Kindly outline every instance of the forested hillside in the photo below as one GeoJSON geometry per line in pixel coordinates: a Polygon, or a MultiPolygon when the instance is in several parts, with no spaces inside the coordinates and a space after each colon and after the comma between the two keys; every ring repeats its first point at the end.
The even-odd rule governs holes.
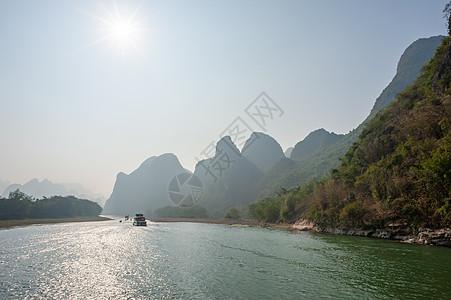
{"type": "Polygon", "coordinates": [[[397,96],[397,100],[373,118],[363,130],[357,142],[353,144],[341,161],[340,166],[332,171],[329,178],[318,181],[287,191],[281,191],[277,197],[265,199],[249,206],[251,213],[257,218],[268,221],[293,221],[300,218],[308,218],[321,227],[352,228],[372,227],[381,228],[390,224],[405,224],[414,230],[423,226],[435,228],[451,226],[451,95],[450,79],[451,75],[451,49],[450,40],[448,36],[437,50],[433,59],[423,67],[422,72],[414,84],[410,86],[397,96]]]}
{"type": "Polygon", "coordinates": [[[291,161],[286,160],[278,163],[268,173],[265,179],[265,187],[261,195],[263,197],[267,197],[271,196],[282,187],[287,189],[299,185],[304,184],[313,179],[318,179],[328,175],[332,169],[338,167],[340,163],[339,158],[343,156],[348,150],[351,145],[357,140],[363,129],[374,116],[382,109],[388,106],[395,98],[396,94],[400,93],[408,86],[413,83],[420,74],[421,67],[432,58],[437,48],[445,37],[443,36],[435,36],[428,38],[422,38],[417,40],[407,47],[399,60],[396,73],[390,84],[386,87],[375,101],[374,105],[368,117],[355,129],[344,135],[336,135],[321,129],[313,132],[302,141],[298,143],[291,153],[291,161]]]}

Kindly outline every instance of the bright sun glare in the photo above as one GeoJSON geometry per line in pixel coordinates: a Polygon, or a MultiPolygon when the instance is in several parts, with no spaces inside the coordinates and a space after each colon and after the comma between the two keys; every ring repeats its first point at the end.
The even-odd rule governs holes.
{"type": "Polygon", "coordinates": [[[112,28],[115,34],[116,38],[122,39],[126,39],[134,37],[133,36],[133,29],[132,25],[126,22],[119,22],[116,24],[114,24],[113,28],[112,28]]]}
{"type": "Polygon", "coordinates": [[[124,57],[131,56],[133,51],[138,52],[141,56],[145,58],[145,56],[140,46],[139,47],[140,42],[144,42],[143,34],[149,30],[141,26],[143,19],[137,19],[137,16],[140,10],[141,6],[140,4],[131,14],[127,14],[124,10],[120,10],[115,0],[112,1],[112,9],[103,4],[100,7],[106,17],[101,17],[88,12],[82,9],[84,13],[98,20],[104,25],[102,28],[102,36],[87,46],[93,46],[107,41],[110,44],[111,48],[115,50],[117,54],[124,57]]]}

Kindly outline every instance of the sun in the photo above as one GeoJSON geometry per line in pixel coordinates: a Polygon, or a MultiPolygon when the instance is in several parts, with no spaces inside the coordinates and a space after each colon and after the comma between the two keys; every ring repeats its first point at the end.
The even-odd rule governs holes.
{"type": "Polygon", "coordinates": [[[100,21],[101,26],[98,31],[101,33],[99,38],[86,46],[89,47],[102,43],[109,44],[109,48],[115,51],[119,55],[124,57],[133,55],[133,52],[137,52],[145,58],[143,51],[140,46],[146,39],[146,35],[149,31],[149,28],[143,27],[144,19],[138,17],[141,8],[141,4],[136,7],[131,13],[127,13],[125,10],[121,10],[115,1],[113,0],[110,7],[101,2],[100,8],[102,12],[102,16],[96,15],[84,10],[77,8],[98,21],[100,21]]]}
{"type": "Polygon", "coordinates": [[[134,34],[134,29],[131,23],[122,21],[123,22],[117,22],[117,23],[113,25],[112,30],[114,32],[115,36],[115,38],[120,39],[129,39],[133,38],[134,34]]]}

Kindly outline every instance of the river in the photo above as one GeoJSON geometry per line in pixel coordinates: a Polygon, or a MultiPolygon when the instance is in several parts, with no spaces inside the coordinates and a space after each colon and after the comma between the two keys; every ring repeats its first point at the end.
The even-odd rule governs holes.
{"type": "Polygon", "coordinates": [[[320,298],[341,299],[402,299],[421,298],[448,299],[451,294],[451,249],[438,247],[404,244],[397,242],[359,237],[338,236],[249,227],[190,223],[149,223],[147,227],[135,227],[130,223],[113,221],[40,225],[0,230],[0,299],[224,299],[316,299],[320,298]]]}

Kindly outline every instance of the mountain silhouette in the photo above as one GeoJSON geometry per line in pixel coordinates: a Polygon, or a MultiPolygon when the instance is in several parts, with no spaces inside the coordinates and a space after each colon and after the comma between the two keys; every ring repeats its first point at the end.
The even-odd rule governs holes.
{"type": "Polygon", "coordinates": [[[187,172],[181,165],[177,157],[171,153],[167,153],[156,157],[151,157],[146,160],[134,171],[128,175],[122,172],[117,175],[116,181],[114,187],[113,192],[106,202],[103,213],[105,214],[118,215],[141,213],[145,213],[148,211],[153,211],[171,204],[168,194],[168,187],[171,181],[176,175],[187,172]]]}

